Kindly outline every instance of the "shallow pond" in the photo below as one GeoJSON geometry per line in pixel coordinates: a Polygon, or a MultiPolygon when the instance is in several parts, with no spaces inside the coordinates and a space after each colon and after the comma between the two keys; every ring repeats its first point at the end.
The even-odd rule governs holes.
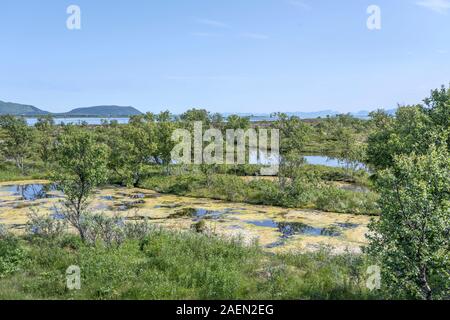
{"type": "MultiPolygon", "coordinates": [[[[348,161],[338,159],[322,155],[302,155],[306,163],[312,165],[319,165],[338,168],[345,168],[349,165],[348,161]]],[[[270,165],[274,164],[278,164],[280,160],[278,156],[269,152],[265,152],[257,150],[250,150],[249,155],[249,163],[252,164],[270,165]]],[[[362,163],[356,163],[354,166],[356,170],[364,170],[369,171],[366,165],[362,163]]]]}
{"type": "Polygon", "coordinates": [[[41,199],[56,197],[55,193],[56,189],[54,185],[50,184],[26,184],[24,185],[6,185],[0,186],[0,194],[11,194],[15,196],[20,196],[21,200],[30,201],[41,199]]]}
{"type": "MultiPolygon", "coordinates": [[[[290,210],[277,207],[252,205],[241,203],[232,203],[208,199],[201,199],[160,194],[150,190],[124,188],[111,186],[97,191],[90,205],[92,212],[101,212],[108,215],[117,215],[131,221],[147,218],[153,223],[169,229],[188,230],[201,219],[205,221],[208,232],[224,237],[239,237],[246,243],[257,242],[266,250],[271,252],[304,251],[316,250],[322,246],[328,246],[336,252],[352,251],[359,252],[361,246],[365,244],[365,236],[370,218],[366,216],[360,216],[305,210],[290,210]]],[[[27,215],[32,208],[40,214],[46,214],[56,219],[61,219],[60,210],[62,206],[63,195],[56,191],[51,185],[37,181],[18,183],[0,183],[0,223],[7,225],[20,233],[27,222],[27,215]]]]}
{"type": "MultiPolygon", "coordinates": [[[[317,155],[305,155],[304,158],[307,164],[316,165],[320,165],[339,168],[345,168],[348,166],[348,162],[325,156],[317,155]]],[[[362,163],[358,163],[355,165],[355,169],[360,170],[367,170],[367,167],[362,163]]]]}

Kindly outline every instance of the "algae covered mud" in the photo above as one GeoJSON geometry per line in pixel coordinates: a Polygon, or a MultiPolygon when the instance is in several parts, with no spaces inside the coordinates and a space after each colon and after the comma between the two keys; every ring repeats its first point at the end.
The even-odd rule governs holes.
{"type": "MultiPolygon", "coordinates": [[[[305,210],[284,209],[279,207],[252,205],[241,203],[232,203],[208,199],[201,199],[161,194],[150,190],[110,186],[98,190],[92,200],[90,207],[91,212],[99,212],[109,215],[117,215],[131,221],[147,218],[154,224],[165,228],[177,230],[190,230],[203,220],[202,231],[212,233],[224,237],[240,237],[246,242],[256,241],[266,250],[272,252],[283,252],[292,251],[296,252],[313,251],[323,246],[328,246],[336,253],[347,251],[359,252],[366,241],[365,236],[370,217],[305,210]]],[[[25,227],[30,210],[49,215],[55,219],[61,219],[60,209],[65,196],[46,181],[30,181],[26,182],[0,183],[0,223],[20,233],[25,227]]]]}

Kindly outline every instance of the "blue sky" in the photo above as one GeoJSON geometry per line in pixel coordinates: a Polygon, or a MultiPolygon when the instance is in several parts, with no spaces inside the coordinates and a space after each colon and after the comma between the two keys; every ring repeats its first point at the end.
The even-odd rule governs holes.
{"type": "Polygon", "coordinates": [[[431,89],[450,82],[450,0],[195,0],[71,0],[2,0],[0,6],[0,100],[30,104],[55,112],[66,111],[72,108],[106,104],[131,105],[143,111],[157,111],[168,109],[177,114],[191,107],[201,107],[216,112],[244,112],[259,113],[279,111],[313,111],[333,109],[343,112],[394,107],[398,104],[417,103],[427,96],[431,89]],[[381,30],[371,31],[366,27],[367,7],[373,3],[381,8],[381,30]],[[66,29],[67,7],[73,3],[81,8],[81,30],[66,29]]]}

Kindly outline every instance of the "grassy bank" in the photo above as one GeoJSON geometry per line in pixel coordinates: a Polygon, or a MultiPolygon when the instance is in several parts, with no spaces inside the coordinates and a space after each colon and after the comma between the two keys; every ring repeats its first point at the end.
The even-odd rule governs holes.
{"type": "Polygon", "coordinates": [[[16,181],[27,180],[31,180],[48,179],[49,175],[48,170],[41,165],[37,163],[30,163],[27,167],[25,171],[23,172],[10,162],[0,162],[0,182],[16,181]]]}
{"type": "Polygon", "coordinates": [[[121,246],[108,248],[102,245],[90,246],[82,243],[77,236],[67,235],[55,239],[27,238],[16,238],[9,236],[0,241],[0,299],[368,299],[381,298],[366,290],[364,275],[367,265],[364,257],[350,254],[332,256],[325,250],[307,254],[267,255],[256,246],[245,247],[238,241],[227,241],[212,237],[189,232],[181,233],[154,230],[142,240],[127,240],[121,246]],[[81,291],[66,290],[66,268],[75,264],[81,268],[81,291]]]}
{"type": "MultiPolygon", "coordinates": [[[[167,193],[185,196],[209,198],[235,202],[243,202],[253,204],[279,206],[289,208],[296,208],[313,209],[330,212],[374,215],[379,213],[376,204],[377,194],[373,192],[357,192],[340,188],[317,177],[312,179],[308,178],[289,183],[285,186],[281,187],[278,180],[255,179],[247,181],[239,176],[233,175],[215,174],[207,175],[199,173],[187,173],[176,175],[153,174],[139,185],[144,188],[155,190],[162,193],[167,193]]],[[[322,174],[330,174],[328,171],[322,174]]]]}
{"type": "MultiPolygon", "coordinates": [[[[139,183],[139,187],[153,190],[163,193],[185,196],[207,198],[261,205],[270,205],[291,208],[313,209],[330,212],[375,215],[379,213],[376,204],[378,196],[375,192],[358,192],[343,189],[337,186],[332,182],[345,182],[362,186],[370,186],[367,173],[361,171],[349,176],[345,169],[313,165],[304,165],[298,173],[303,177],[294,183],[290,181],[282,187],[277,179],[259,179],[255,178],[261,167],[254,165],[244,166],[224,166],[215,168],[213,172],[203,172],[198,168],[191,168],[186,172],[175,166],[170,169],[174,173],[169,175],[164,168],[157,166],[146,166],[146,177],[139,183]],[[244,179],[247,177],[254,177],[251,179],[244,179]]],[[[9,162],[0,164],[0,182],[30,180],[48,179],[50,175],[47,169],[38,163],[30,164],[25,172],[22,172],[9,162]]],[[[120,179],[115,179],[113,174],[110,183],[120,183],[120,179]]]]}

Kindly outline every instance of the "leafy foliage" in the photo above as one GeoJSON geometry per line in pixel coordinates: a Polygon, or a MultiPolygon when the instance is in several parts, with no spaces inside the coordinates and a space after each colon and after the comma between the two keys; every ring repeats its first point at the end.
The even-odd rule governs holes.
{"type": "Polygon", "coordinates": [[[16,165],[23,173],[25,169],[25,158],[29,156],[31,152],[31,147],[33,139],[31,128],[27,126],[27,124],[24,118],[18,118],[10,115],[0,116],[0,127],[5,133],[4,138],[0,142],[0,150],[6,158],[14,160],[16,165]]]}
{"type": "Polygon", "coordinates": [[[26,259],[26,254],[24,249],[20,245],[19,240],[9,233],[0,225],[0,279],[14,273],[18,271],[23,264],[25,263],[26,259]]]}
{"type": "Polygon", "coordinates": [[[89,198],[97,186],[107,181],[107,164],[108,150],[107,146],[97,142],[94,135],[89,131],[73,127],[68,127],[64,133],[58,138],[56,156],[57,166],[53,178],[57,185],[65,194],[65,205],[66,209],[64,213],[71,225],[77,229],[84,240],[85,234],[81,219],[83,214],[86,210],[89,198]]]}
{"type": "Polygon", "coordinates": [[[50,116],[42,116],[37,119],[35,126],[37,130],[36,137],[37,149],[39,156],[44,163],[44,164],[49,165],[54,149],[54,145],[55,139],[54,135],[55,131],[55,126],[54,119],[50,116]]]}
{"type": "Polygon", "coordinates": [[[127,185],[135,186],[140,182],[143,177],[145,169],[145,165],[151,164],[153,159],[157,152],[157,146],[155,142],[155,128],[153,120],[144,117],[140,117],[134,119],[131,125],[115,128],[113,134],[108,140],[111,150],[109,165],[112,170],[119,176],[122,182],[127,185]]]}
{"type": "Polygon", "coordinates": [[[380,219],[373,222],[370,228],[372,233],[369,237],[371,241],[368,252],[379,258],[382,265],[383,283],[394,296],[417,299],[450,298],[450,157],[445,147],[436,148],[432,147],[427,155],[404,155],[395,157],[393,167],[381,173],[378,183],[381,194],[379,201],[382,213],[380,219]]]}
{"type": "Polygon", "coordinates": [[[439,90],[432,91],[431,97],[424,100],[426,105],[400,107],[397,111],[394,119],[381,112],[372,113],[372,122],[375,129],[369,137],[367,155],[368,161],[375,169],[384,169],[392,165],[396,155],[406,155],[414,152],[417,154],[426,154],[430,145],[445,145],[450,151],[450,128],[449,124],[450,104],[450,90],[443,87],[439,90]]]}

